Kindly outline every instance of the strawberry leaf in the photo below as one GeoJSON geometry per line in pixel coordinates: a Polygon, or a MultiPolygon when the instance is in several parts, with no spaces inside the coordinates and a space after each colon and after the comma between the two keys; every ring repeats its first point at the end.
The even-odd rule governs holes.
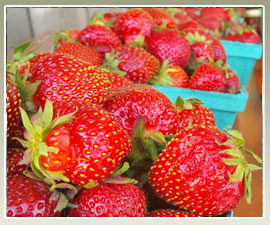
{"type": "Polygon", "coordinates": [[[166,140],[164,136],[161,132],[153,132],[155,133],[151,133],[149,136],[149,138],[150,138],[156,142],[162,144],[166,145],[167,144],[166,140]]]}
{"type": "Polygon", "coordinates": [[[130,178],[118,176],[116,177],[110,177],[104,180],[104,183],[122,184],[130,183],[135,184],[139,183],[138,182],[137,180],[130,178]]]}
{"type": "Polygon", "coordinates": [[[84,184],[84,188],[89,188],[87,189],[92,188],[98,185],[98,182],[96,181],[91,181],[85,185],[84,184]]]}
{"type": "Polygon", "coordinates": [[[23,57],[23,55],[25,51],[30,45],[32,42],[33,41],[30,41],[26,42],[16,47],[14,46],[10,46],[13,48],[14,48],[13,56],[14,60],[17,60],[18,61],[22,59],[23,57]]]}
{"type": "Polygon", "coordinates": [[[60,211],[58,212],[60,212],[65,208],[66,208],[69,202],[68,198],[61,192],[60,191],[60,196],[57,202],[57,204],[54,210],[54,212],[60,211]]]}
{"type": "Polygon", "coordinates": [[[225,149],[227,150],[220,151],[219,154],[224,153],[226,153],[232,156],[239,157],[243,156],[242,155],[241,151],[238,149],[225,149]]]}
{"type": "Polygon", "coordinates": [[[250,171],[251,170],[247,170],[246,172],[245,170],[245,197],[248,203],[250,204],[251,202],[252,193],[251,190],[251,183],[252,175],[250,171]]]}
{"type": "Polygon", "coordinates": [[[257,162],[262,163],[262,159],[257,155],[251,151],[245,148],[242,149],[249,155],[255,158],[257,162]]]}
{"type": "Polygon", "coordinates": [[[48,100],[46,100],[46,101],[43,114],[42,117],[42,123],[43,127],[47,127],[51,122],[53,118],[53,107],[52,103],[48,100]]]}
{"type": "Polygon", "coordinates": [[[111,173],[111,177],[114,177],[119,176],[125,173],[130,167],[128,162],[124,162],[121,168],[116,170],[112,175],[111,173]]]}
{"type": "Polygon", "coordinates": [[[31,122],[26,112],[20,107],[20,110],[23,124],[26,129],[29,133],[33,135],[37,135],[36,131],[31,122]]]}
{"type": "Polygon", "coordinates": [[[59,151],[59,149],[54,147],[49,147],[45,144],[47,143],[41,142],[43,143],[40,143],[38,151],[40,155],[48,156],[48,152],[53,152],[55,153],[59,151]]]}
{"type": "Polygon", "coordinates": [[[261,170],[263,168],[261,167],[260,167],[254,164],[248,164],[248,167],[250,170],[251,171],[261,170]]]}

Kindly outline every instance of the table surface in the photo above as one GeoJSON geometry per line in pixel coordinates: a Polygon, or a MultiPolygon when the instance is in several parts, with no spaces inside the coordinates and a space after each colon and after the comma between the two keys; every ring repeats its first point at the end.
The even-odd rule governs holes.
{"type": "MultiPolygon", "coordinates": [[[[258,89],[255,71],[253,71],[248,84],[247,89],[249,95],[245,111],[238,113],[233,128],[239,130],[243,135],[246,141],[246,147],[250,150],[257,154],[261,157],[262,155],[262,99],[258,89]]],[[[244,198],[241,199],[237,206],[234,210],[234,217],[261,217],[262,215],[262,171],[254,171],[252,178],[252,191],[253,195],[251,204],[248,204],[244,198]]],[[[38,52],[44,52],[51,51],[52,47],[52,38],[49,33],[35,39],[34,39],[33,43],[41,39],[46,35],[48,35],[48,37],[41,46],[38,50],[38,52]]],[[[9,59],[12,53],[8,47],[8,52],[7,56],[9,59]]],[[[251,162],[256,163],[256,161],[252,159],[248,158],[251,162]]]]}

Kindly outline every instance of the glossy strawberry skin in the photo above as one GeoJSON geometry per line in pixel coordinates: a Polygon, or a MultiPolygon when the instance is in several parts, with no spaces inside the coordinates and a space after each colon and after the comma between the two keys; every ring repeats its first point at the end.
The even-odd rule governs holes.
{"type": "Polygon", "coordinates": [[[211,110],[202,105],[197,104],[193,104],[193,109],[182,109],[179,107],[177,107],[177,110],[179,118],[179,129],[180,133],[183,129],[188,129],[189,123],[190,121],[193,127],[200,126],[211,126],[209,127],[215,126],[215,118],[211,110]]]}
{"type": "Polygon", "coordinates": [[[112,25],[112,27],[114,31],[120,38],[124,43],[129,43],[138,40],[142,35],[146,39],[148,39],[153,30],[155,25],[155,21],[154,20],[148,13],[141,9],[129,9],[129,10],[123,13],[116,19],[112,25]]]}
{"type": "Polygon", "coordinates": [[[78,39],[82,44],[92,48],[103,55],[108,52],[110,52],[114,49],[121,46],[121,42],[117,35],[109,28],[103,25],[92,24],[94,25],[89,25],[79,32],[78,39]]]}
{"type": "Polygon", "coordinates": [[[161,209],[153,211],[149,213],[148,212],[146,216],[149,217],[195,217],[195,215],[189,212],[182,210],[163,209],[161,209]]]}
{"type": "Polygon", "coordinates": [[[78,195],[72,203],[78,205],[78,208],[70,209],[68,215],[71,217],[145,217],[146,203],[145,197],[143,192],[140,188],[133,184],[108,184],[104,183],[96,187],[89,189],[83,189],[78,195]]]}
{"type": "Polygon", "coordinates": [[[202,17],[210,15],[214,15],[218,17],[224,21],[229,22],[231,20],[230,16],[224,8],[202,8],[200,12],[200,16],[202,17]]]}
{"type": "Polygon", "coordinates": [[[180,35],[175,31],[169,30],[165,31],[163,31],[155,32],[151,35],[148,41],[148,51],[158,59],[162,63],[167,59],[168,59],[170,64],[174,64],[179,66],[183,68],[185,68],[188,62],[190,54],[190,46],[188,41],[184,36],[180,35]]]}
{"type": "MultiPolygon", "coordinates": [[[[14,132],[13,137],[15,137],[19,138],[24,139],[24,135],[25,129],[23,125],[21,123],[16,130],[14,132]]],[[[10,140],[8,143],[8,147],[15,148],[22,148],[22,149],[24,148],[18,140],[14,139],[10,140]]]]}
{"type": "Polygon", "coordinates": [[[97,72],[93,73],[88,71],[89,64],[83,62],[71,56],[56,54],[50,54],[50,55],[39,61],[33,69],[33,75],[31,82],[33,83],[39,80],[42,81],[37,90],[33,96],[33,102],[37,110],[40,105],[44,107],[47,98],[49,100],[54,104],[62,101],[81,100],[98,104],[102,104],[106,99],[111,88],[111,85],[105,76],[97,72]]]}
{"type": "Polygon", "coordinates": [[[134,123],[141,114],[146,120],[145,129],[151,131],[159,131],[165,135],[174,134],[178,131],[177,130],[178,119],[176,109],[175,107],[165,95],[159,91],[147,85],[137,84],[121,90],[112,96],[110,98],[104,105],[104,107],[108,112],[114,116],[117,122],[126,130],[129,135],[132,135],[132,131],[134,123]]]}
{"type": "Polygon", "coordinates": [[[225,36],[225,40],[233,41],[237,41],[242,43],[246,43],[257,44],[261,43],[261,39],[259,35],[258,34],[251,31],[245,31],[241,34],[238,34],[225,36]]]}
{"type": "Polygon", "coordinates": [[[211,46],[207,43],[203,41],[198,41],[191,44],[191,52],[192,56],[191,59],[193,60],[200,65],[200,64],[209,62],[209,58],[207,57],[213,58],[213,50],[211,46]],[[201,62],[202,58],[204,60],[201,62]]]}
{"type": "Polygon", "coordinates": [[[74,101],[66,102],[67,101],[57,104],[54,108],[54,116],[62,116],[75,111],[78,110],[74,115],[72,120],[62,126],[70,132],[70,151],[72,152],[73,156],[64,170],[64,175],[69,179],[71,183],[78,184],[83,186],[89,182],[95,181],[99,183],[113,173],[115,169],[121,162],[131,149],[131,143],[126,133],[118,123],[113,119],[111,115],[99,106],[97,105],[81,101],[74,101]]]}
{"type": "Polygon", "coordinates": [[[225,92],[228,93],[235,94],[239,92],[240,92],[241,86],[240,80],[239,79],[237,75],[234,71],[229,68],[227,69],[227,73],[229,73],[229,75],[230,76],[226,77],[225,86],[225,92]]]}
{"type": "Polygon", "coordinates": [[[10,217],[51,217],[60,216],[60,212],[54,212],[56,205],[56,200],[49,201],[51,194],[48,189],[48,186],[44,181],[34,180],[23,175],[16,175],[7,177],[7,216],[10,217]]]}
{"type": "Polygon", "coordinates": [[[104,74],[107,75],[107,79],[111,82],[112,86],[111,92],[115,93],[116,92],[120,91],[120,90],[129,86],[132,86],[133,84],[133,82],[132,81],[128,79],[123,76],[119,75],[120,74],[107,72],[104,74]]]}
{"type": "Polygon", "coordinates": [[[145,50],[141,48],[129,45],[124,45],[117,49],[116,50],[116,54],[118,54],[115,58],[115,59],[120,61],[118,68],[122,71],[126,72],[126,73],[125,77],[134,82],[139,83],[148,83],[148,82],[157,72],[159,67],[159,63],[158,59],[149,53],[145,50]]]}
{"type": "Polygon", "coordinates": [[[24,152],[23,149],[17,148],[8,148],[7,153],[7,176],[19,174],[22,174],[23,172],[27,167],[26,165],[21,165],[17,164],[23,159],[24,152]]]}
{"type": "Polygon", "coordinates": [[[222,60],[224,65],[227,61],[227,56],[224,48],[222,44],[219,39],[213,38],[212,39],[211,46],[213,50],[213,59],[216,63],[218,60],[222,60]]]}
{"type": "Polygon", "coordinates": [[[197,22],[201,24],[208,32],[211,35],[215,37],[220,38],[222,35],[222,20],[218,17],[214,15],[210,14],[206,16],[203,16],[197,19],[197,22]]]}
{"type": "Polygon", "coordinates": [[[172,65],[168,67],[167,74],[172,78],[174,85],[174,87],[185,88],[187,88],[189,83],[189,78],[186,72],[180,67],[176,65],[172,65]]]}
{"type": "Polygon", "coordinates": [[[201,25],[197,22],[194,20],[189,20],[183,23],[179,24],[178,29],[181,31],[187,29],[197,29],[195,30],[201,29],[201,25]]]}
{"type": "Polygon", "coordinates": [[[20,117],[20,112],[19,108],[21,103],[20,93],[17,87],[17,86],[14,85],[10,77],[10,75],[7,75],[6,80],[6,85],[7,97],[6,102],[7,122],[7,140],[8,142],[11,141],[16,130],[19,126],[20,125],[20,121],[21,115],[20,117]]]}
{"type": "Polygon", "coordinates": [[[68,55],[73,56],[73,57],[90,64],[91,65],[95,66],[99,66],[103,64],[103,56],[99,53],[93,49],[91,48],[78,43],[73,42],[75,43],[69,42],[71,43],[66,43],[62,45],[55,49],[54,48],[54,53],[60,54],[64,54],[68,55]]]}
{"type": "Polygon", "coordinates": [[[209,64],[203,64],[197,68],[193,73],[190,80],[190,88],[193,89],[209,91],[224,92],[225,75],[223,71],[219,68],[213,65],[209,64]]]}
{"type": "Polygon", "coordinates": [[[233,173],[235,170],[235,166],[229,166],[224,163],[223,159],[229,157],[224,154],[219,154],[220,151],[231,148],[225,145],[219,145],[218,142],[223,143],[227,140],[227,136],[216,128],[209,128],[202,126],[191,128],[192,129],[184,130],[175,136],[168,145],[166,149],[162,151],[154,165],[151,169],[149,177],[149,181],[158,195],[165,200],[181,208],[200,216],[210,216],[221,215],[228,212],[233,209],[244,194],[244,180],[241,182],[229,182],[228,172],[233,173]]]}
{"type": "MultiPolygon", "coordinates": [[[[35,57],[29,60],[30,68],[29,66],[28,77],[31,78],[32,76],[32,71],[34,66],[37,62],[45,57],[51,53],[48,52],[44,52],[46,53],[41,53],[39,54],[35,57]]],[[[20,67],[19,71],[20,69],[20,74],[24,75],[28,69],[29,64],[28,66],[28,64],[24,64],[20,67]]]]}
{"type": "Polygon", "coordinates": [[[166,29],[176,29],[177,27],[176,22],[172,16],[164,10],[163,10],[159,8],[144,8],[142,9],[150,14],[150,15],[154,20],[157,27],[161,27],[165,26],[166,29]]]}

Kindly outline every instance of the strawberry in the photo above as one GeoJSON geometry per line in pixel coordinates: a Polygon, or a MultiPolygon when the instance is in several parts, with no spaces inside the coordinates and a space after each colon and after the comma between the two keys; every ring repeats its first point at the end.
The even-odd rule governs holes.
{"type": "Polygon", "coordinates": [[[189,212],[182,210],[163,209],[158,209],[160,210],[156,210],[146,214],[147,217],[195,217],[195,215],[189,212]]]}
{"type": "Polygon", "coordinates": [[[116,73],[106,72],[104,70],[104,75],[106,75],[107,79],[111,82],[112,86],[111,92],[117,92],[126,87],[134,85],[132,84],[134,83],[130,80],[116,73]]]}
{"type": "Polygon", "coordinates": [[[198,126],[181,132],[176,135],[162,152],[152,168],[149,177],[149,181],[155,191],[161,198],[174,205],[191,212],[199,216],[212,216],[221,215],[230,211],[235,207],[244,194],[249,203],[251,199],[251,172],[261,168],[253,164],[248,164],[242,153],[246,152],[251,155],[261,163],[261,159],[256,155],[248,150],[244,146],[245,142],[240,132],[234,130],[222,132],[215,128],[211,128],[203,126],[198,126]]]}
{"type": "Polygon", "coordinates": [[[182,99],[179,95],[176,102],[176,105],[177,111],[179,118],[179,129],[180,133],[183,129],[188,129],[191,124],[193,127],[202,126],[212,127],[215,126],[215,118],[211,110],[201,104],[203,104],[203,102],[196,98],[192,98],[182,99]]]}
{"type": "Polygon", "coordinates": [[[24,152],[22,149],[18,148],[8,148],[7,153],[7,176],[18,174],[20,173],[20,174],[28,167],[25,165],[20,165],[19,163],[23,158],[24,152]]]}
{"type": "Polygon", "coordinates": [[[197,22],[203,26],[209,34],[211,36],[216,38],[220,38],[222,37],[222,33],[223,23],[221,18],[215,15],[209,14],[205,16],[200,16],[197,20],[197,22]]]}
{"type": "Polygon", "coordinates": [[[132,130],[135,122],[137,118],[141,115],[145,118],[146,122],[145,125],[145,129],[150,133],[154,131],[158,131],[165,135],[169,135],[177,133],[177,127],[178,121],[177,117],[176,108],[164,94],[157,90],[147,85],[141,84],[137,84],[126,88],[116,93],[108,99],[104,105],[104,107],[108,112],[114,116],[117,122],[126,130],[129,135],[132,135],[132,130]]]}
{"type": "Polygon", "coordinates": [[[109,27],[110,27],[115,20],[123,13],[116,10],[112,9],[113,10],[103,12],[99,12],[93,13],[95,14],[91,17],[91,21],[90,24],[94,24],[103,25],[109,27]]]}
{"type": "Polygon", "coordinates": [[[229,68],[228,67],[226,75],[225,88],[225,93],[228,93],[235,94],[240,92],[241,86],[240,81],[235,71],[234,71],[229,68]]]}
{"type": "Polygon", "coordinates": [[[151,79],[150,83],[156,85],[165,86],[169,86],[181,88],[188,88],[189,78],[185,70],[178,66],[173,64],[169,65],[167,60],[165,60],[160,69],[158,74],[151,79]]]}
{"type": "Polygon", "coordinates": [[[105,68],[107,67],[110,70],[114,72],[123,74],[127,78],[132,81],[138,83],[146,83],[158,72],[159,62],[156,58],[144,49],[135,46],[127,45],[123,45],[115,50],[115,54],[106,54],[106,61],[102,67],[105,68]]]}
{"type": "Polygon", "coordinates": [[[154,20],[157,28],[162,29],[176,29],[177,27],[176,22],[172,16],[167,12],[166,11],[159,8],[144,8],[142,9],[150,14],[150,15],[154,20]]]}
{"type": "Polygon", "coordinates": [[[189,20],[185,22],[179,24],[178,29],[181,31],[187,29],[196,29],[194,30],[202,29],[202,27],[197,21],[193,20],[189,20]]]}
{"type": "Polygon", "coordinates": [[[190,54],[190,46],[187,39],[183,36],[178,34],[176,31],[171,30],[168,30],[164,31],[154,32],[150,37],[147,43],[148,45],[148,51],[157,58],[158,58],[161,63],[163,63],[167,58],[169,62],[169,63],[177,65],[183,68],[185,68],[188,62],[190,54]]]}
{"type": "Polygon", "coordinates": [[[6,82],[7,97],[6,101],[7,123],[7,141],[10,142],[17,128],[19,127],[20,121],[21,115],[20,117],[19,109],[21,102],[20,93],[17,87],[17,86],[14,85],[9,74],[7,74],[6,79],[7,79],[6,82]]]}
{"type": "Polygon", "coordinates": [[[144,45],[144,41],[148,39],[154,28],[155,24],[155,22],[153,18],[145,11],[141,9],[135,8],[133,8],[123,13],[116,19],[112,25],[112,27],[114,31],[124,43],[126,43],[137,42],[140,46],[144,45]]]}
{"type": "MultiPolygon", "coordinates": [[[[25,129],[22,124],[23,123],[20,123],[17,129],[14,131],[13,138],[17,137],[18,138],[24,139],[24,135],[25,129]]],[[[8,147],[13,148],[23,148],[23,147],[19,141],[15,139],[10,140],[7,144],[8,144],[8,147]]]]}
{"type": "Polygon", "coordinates": [[[7,177],[7,217],[51,217],[59,216],[62,214],[56,209],[57,204],[57,200],[51,198],[51,194],[49,191],[48,185],[44,182],[39,180],[35,180],[30,178],[23,175],[15,175],[7,177]]]}
{"type": "Polygon", "coordinates": [[[102,104],[106,99],[111,88],[111,84],[107,79],[100,71],[91,72],[88,70],[89,64],[81,61],[71,56],[56,54],[51,54],[38,62],[33,69],[33,75],[31,80],[31,84],[37,81],[42,81],[37,90],[33,96],[33,102],[37,110],[40,105],[44,106],[47,98],[55,104],[60,101],[81,100],[98,104],[102,104]]]}
{"type": "Polygon", "coordinates": [[[74,198],[76,199],[72,202],[79,207],[70,209],[67,216],[74,217],[145,217],[146,203],[145,196],[143,192],[140,188],[135,185],[130,183],[126,184],[103,183],[93,188],[89,189],[84,189],[74,198]]]}
{"type": "Polygon", "coordinates": [[[45,53],[40,53],[35,57],[29,60],[29,63],[26,63],[22,65],[19,69],[20,74],[24,75],[27,71],[28,73],[28,78],[31,78],[32,76],[32,71],[34,66],[39,60],[44,58],[45,57],[51,53],[47,52],[45,53]]]}
{"type": "Polygon", "coordinates": [[[64,101],[60,102],[54,106],[47,100],[44,111],[40,109],[36,115],[31,118],[32,123],[22,109],[23,121],[27,131],[26,136],[28,141],[21,142],[27,149],[25,154],[23,163],[29,164],[36,175],[50,183],[53,187],[57,186],[56,182],[61,181],[68,182],[86,187],[90,187],[101,182],[113,173],[115,169],[121,162],[131,149],[131,144],[126,133],[122,128],[112,117],[112,116],[98,105],[83,101],[64,101]]]}
{"type": "Polygon", "coordinates": [[[222,61],[224,65],[227,61],[227,56],[224,48],[222,44],[219,39],[213,38],[212,37],[211,46],[213,50],[213,59],[216,63],[218,60],[222,60],[222,61]]]}
{"type": "Polygon", "coordinates": [[[261,43],[261,39],[259,35],[256,31],[255,29],[251,28],[246,28],[246,27],[238,31],[238,33],[234,35],[228,35],[224,37],[226,39],[224,40],[237,41],[243,43],[259,44],[261,43]]]}
{"type": "Polygon", "coordinates": [[[78,39],[82,44],[92,48],[103,55],[108,52],[110,52],[114,49],[120,46],[121,46],[121,42],[119,38],[117,36],[110,28],[103,25],[94,24],[90,25],[89,25],[82,30],[80,32],[78,35],[78,39]]]}
{"type": "Polygon", "coordinates": [[[174,19],[175,17],[178,27],[179,30],[180,26],[180,25],[185,23],[193,19],[191,19],[191,18],[182,12],[178,12],[174,14],[174,19]]]}
{"type": "Polygon", "coordinates": [[[218,17],[222,20],[228,22],[231,20],[230,14],[228,12],[225,8],[202,8],[200,12],[200,17],[202,17],[210,15],[214,15],[218,17]]]}
{"type": "Polygon", "coordinates": [[[196,19],[197,19],[200,13],[201,9],[199,8],[192,7],[190,8],[179,8],[177,9],[181,11],[179,12],[184,12],[186,15],[195,20],[196,19]]]}
{"type": "Polygon", "coordinates": [[[202,29],[188,28],[184,28],[186,29],[181,30],[181,33],[185,35],[189,35],[190,34],[195,36],[198,35],[204,38],[205,38],[206,41],[210,41],[212,40],[212,36],[211,38],[207,33],[207,32],[202,29]]]}
{"type": "Polygon", "coordinates": [[[225,74],[222,69],[215,65],[209,63],[207,64],[203,64],[196,69],[193,73],[190,79],[190,88],[193,89],[208,91],[224,92],[224,88],[225,78],[226,80],[225,74]]]}
{"type": "Polygon", "coordinates": [[[55,33],[54,34],[54,47],[58,47],[62,45],[63,44],[71,42],[76,42],[78,39],[79,30],[62,30],[62,31],[55,33]]]}
{"type": "Polygon", "coordinates": [[[103,64],[103,56],[99,53],[93,49],[91,48],[78,43],[72,42],[74,43],[66,43],[62,45],[55,49],[54,49],[53,53],[59,54],[63,54],[71,56],[89,64],[95,66],[99,66],[103,64]]]}
{"type": "Polygon", "coordinates": [[[208,40],[207,42],[205,36],[201,36],[197,31],[194,35],[190,33],[189,32],[186,36],[190,44],[191,49],[191,53],[187,68],[190,73],[191,70],[191,73],[199,66],[202,64],[210,62],[209,61],[209,57],[212,58],[213,58],[213,51],[212,47],[209,42],[208,40]]]}

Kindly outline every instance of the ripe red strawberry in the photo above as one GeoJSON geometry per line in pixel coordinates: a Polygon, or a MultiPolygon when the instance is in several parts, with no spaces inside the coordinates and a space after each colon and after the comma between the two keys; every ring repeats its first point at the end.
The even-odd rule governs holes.
{"type": "MultiPolygon", "coordinates": [[[[154,28],[155,24],[155,22],[153,18],[145,11],[141,9],[135,8],[134,9],[130,9],[127,11],[123,13],[116,19],[112,25],[112,27],[114,31],[120,38],[124,43],[137,42],[144,42],[144,40],[148,39],[154,28]]],[[[144,43],[140,43],[141,46],[144,43]]]]}
{"type": "Polygon", "coordinates": [[[194,127],[201,126],[205,125],[203,126],[211,127],[215,126],[215,118],[211,110],[201,104],[204,104],[198,99],[194,98],[182,99],[180,96],[177,98],[176,105],[179,118],[179,129],[180,133],[183,129],[188,129],[190,125],[194,127]]]}
{"type": "Polygon", "coordinates": [[[179,30],[180,25],[185,23],[186,22],[191,21],[189,20],[193,20],[191,18],[182,12],[176,12],[178,13],[174,14],[174,19],[175,17],[178,27],[179,30]]]}
{"type": "Polygon", "coordinates": [[[115,169],[121,162],[131,149],[131,144],[126,133],[123,129],[112,117],[112,116],[98,105],[83,101],[64,101],[60,102],[53,107],[51,103],[47,101],[43,112],[39,110],[38,114],[31,118],[32,124],[22,110],[24,126],[27,128],[28,150],[27,148],[24,162],[28,164],[31,162],[31,167],[38,177],[43,179],[47,178],[53,183],[60,180],[83,186],[89,187],[101,182],[114,172],[115,169]],[[36,171],[42,169],[42,175],[36,171]],[[43,121],[42,125],[40,122],[41,118],[43,121]]]}
{"type": "Polygon", "coordinates": [[[223,24],[222,19],[215,15],[209,14],[205,16],[200,16],[197,20],[198,23],[202,25],[211,36],[217,38],[221,38],[222,36],[222,30],[223,24]]]}
{"type": "Polygon", "coordinates": [[[191,49],[191,53],[187,68],[191,74],[198,66],[200,66],[201,64],[208,63],[209,62],[209,58],[213,58],[214,56],[212,47],[209,42],[206,39],[204,36],[200,36],[198,32],[196,32],[195,35],[188,33],[186,36],[190,44],[191,49]]]}
{"type": "Polygon", "coordinates": [[[242,153],[246,151],[260,162],[262,161],[255,155],[244,148],[245,141],[240,133],[234,130],[224,133],[215,128],[210,128],[203,126],[200,126],[179,132],[162,152],[152,168],[149,177],[149,181],[156,192],[161,198],[174,205],[200,216],[212,216],[221,215],[230,211],[235,207],[243,195],[246,194],[246,199],[250,202],[251,195],[250,185],[251,171],[260,169],[260,167],[252,164],[248,164],[242,153]]]}
{"type": "Polygon", "coordinates": [[[143,192],[140,188],[133,184],[117,184],[103,183],[96,187],[89,189],[83,189],[75,198],[72,204],[78,205],[78,208],[69,209],[68,216],[73,217],[145,217],[146,203],[145,197],[143,192]]]}
{"type": "Polygon", "coordinates": [[[189,20],[185,22],[180,24],[178,27],[179,30],[181,31],[187,29],[196,29],[194,30],[202,29],[202,27],[197,21],[193,20],[189,20]]]}
{"type": "Polygon", "coordinates": [[[19,110],[20,104],[21,104],[20,93],[17,87],[17,86],[14,85],[9,74],[7,74],[6,79],[7,79],[6,82],[7,97],[6,101],[7,123],[7,141],[10,142],[16,130],[19,126],[20,122],[20,118],[21,118],[19,110]]]}
{"type": "Polygon", "coordinates": [[[155,57],[145,50],[145,49],[129,45],[123,45],[115,50],[115,54],[111,54],[106,56],[106,61],[104,64],[104,68],[108,67],[114,72],[119,72],[119,70],[124,72],[125,77],[134,82],[139,83],[146,83],[158,72],[159,62],[155,57]]]}
{"type": "Polygon", "coordinates": [[[158,8],[143,8],[144,11],[148,12],[153,19],[154,19],[156,26],[157,27],[161,29],[176,29],[177,27],[176,22],[172,16],[169,13],[162,9],[158,8]]]}
{"type": "Polygon", "coordinates": [[[170,64],[172,65],[168,65],[168,61],[164,61],[164,62],[161,67],[158,74],[151,79],[150,83],[156,85],[164,86],[168,86],[182,88],[187,88],[189,83],[189,78],[187,74],[184,69],[176,65],[170,64]]]}
{"type": "Polygon", "coordinates": [[[104,104],[104,108],[111,114],[115,117],[116,121],[126,130],[128,134],[132,135],[132,130],[135,122],[137,118],[141,115],[146,119],[145,126],[146,133],[156,132],[160,132],[164,135],[168,135],[175,134],[177,131],[178,120],[177,115],[176,108],[164,94],[148,85],[141,84],[137,84],[126,88],[116,93],[104,104]]]}
{"type": "Polygon", "coordinates": [[[182,210],[163,209],[158,209],[160,210],[156,210],[146,214],[147,217],[195,217],[195,215],[189,212],[182,210]]]}
{"type": "Polygon", "coordinates": [[[222,44],[219,39],[213,38],[212,37],[211,46],[213,50],[213,59],[216,63],[218,60],[222,60],[222,61],[224,65],[227,61],[227,56],[224,48],[222,44]]]}
{"type": "Polygon", "coordinates": [[[100,53],[89,47],[83,45],[79,43],[71,42],[70,43],[66,43],[62,45],[55,49],[54,50],[53,52],[59,54],[63,54],[71,56],[89,64],[95,66],[99,66],[103,64],[103,57],[100,53]]]}
{"type": "Polygon", "coordinates": [[[202,8],[200,11],[200,17],[202,17],[210,15],[214,15],[218,17],[224,21],[229,22],[231,21],[231,18],[229,12],[224,8],[202,8]]]}
{"type": "Polygon", "coordinates": [[[128,79],[123,76],[116,73],[112,73],[110,72],[104,71],[104,75],[106,75],[107,79],[111,82],[112,86],[111,91],[113,93],[117,92],[126,87],[134,85],[132,81],[128,79]]]}
{"type": "MultiPolygon", "coordinates": [[[[19,138],[24,139],[24,135],[25,129],[21,123],[20,124],[16,130],[14,132],[13,137],[15,137],[19,138]]],[[[23,148],[23,147],[19,141],[15,139],[11,140],[8,143],[8,147],[13,148],[23,148]]]]}
{"type": "Polygon", "coordinates": [[[177,9],[181,11],[179,12],[184,12],[186,15],[195,20],[196,19],[197,19],[200,13],[200,10],[202,9],[198,8],[193,7],[189,8],[179,8],[177,9]]]}
{"type": "Polygon", "coordinates": [[[157,58],[158,58],[161,63],[163,63],[167,58],[169,62],[169,63],[177,65],[183,68],[185,68],[188,62],[190,54],[190,46],[187,39],[183,36],[178,34],[176,31],[171,30],[168,30],[164,31],[154,32],[150,37],[147,44],[148,44],[148,51],[157,58]]]}
{"type": "Polygon", "coordinates": [[[245,29],[245,28],[241,30],[240,29],[239,33],[238,33],[234,35],[228,35],[224,37],[226,39],[224,40],[237,41],[242,43],[246,43],[257,44],[261,43],[261,39],[259,35],[256,31],[255,29],[245,29]]]}
{"type": "Polygon", "coordinates": [[[37,81],[42,81],[37,90],[33,96],[33,102],[37,110],[40,105],[44,106],[47,98],[54,104],[61,101],[82,100],[98,104],[102,104],[107,97],[112,86],[105,76],[98,72],[91,72],[88,70],[89,64],[81,61],[71,56],[56,54],[51,54],[38,62],[33,69],[33,75],[31,80],[31,84],[37,81]]]}
{"type": "Polygon", "coordinates": [[[95,24],[91,24],[93,25],[89,25],[82,30],[80,32],[78,35],[78,39],[82,44],[92,48],[98,52],[104,55],[105,53],[110,52],[114,49],[122,45],[120,40],[114,32],[108,27],[101,25],[95,24]]]}
{"type": "Polygon", "coordinates": [[[203,64],[196,69],[193,73],[190,79],[190,88],[193,89],[208,91],[224,92],[224,86],[226,77],[222,69],[215,65],[209,64],[203,64]]]}
{"type": "Polygon", "coordinates": [[[29,64],[27,63],[23,64],[19,69],[20,74],[24,75],[27,71],[28,73],[28,78],[31,78],[32,76],[32,71],[34,66],[39,60],[44,58],[45,57],[51,53],[47,52],[45,53],[40,53],[35,57],[29,60],[29,64]]]}
{"type": "Polygon", "coordinates": [[[27,167],[26,165],[20,165],[19,163],[23,158],[24,152],[22,149],[18,148],[8,148],[7,153],[7,176],[19,174],[22,174],[23,172],[27,167]]]}
{"type": "Polygon", "coordinates": [[[235,94],[239,92],[240,92],[241,86],[240,81],[237,75],[234,71],[229,68],[227,68],[226,75],[225,88],[225,92],[228,93],[235,94]]]}
{"type": "Polygon", "coordinates": [[[58,199],[50,201],[51,194],[49,191],[48,185],[44,182],[39,180],[35,180],[30,178],[23,175],[14,175],[7,178],[7,216],[10,217],[51,217],[60,216],[61,214],[59,211],[55,212],[53,211],[56,209],[57,201],[58,199]]]}

